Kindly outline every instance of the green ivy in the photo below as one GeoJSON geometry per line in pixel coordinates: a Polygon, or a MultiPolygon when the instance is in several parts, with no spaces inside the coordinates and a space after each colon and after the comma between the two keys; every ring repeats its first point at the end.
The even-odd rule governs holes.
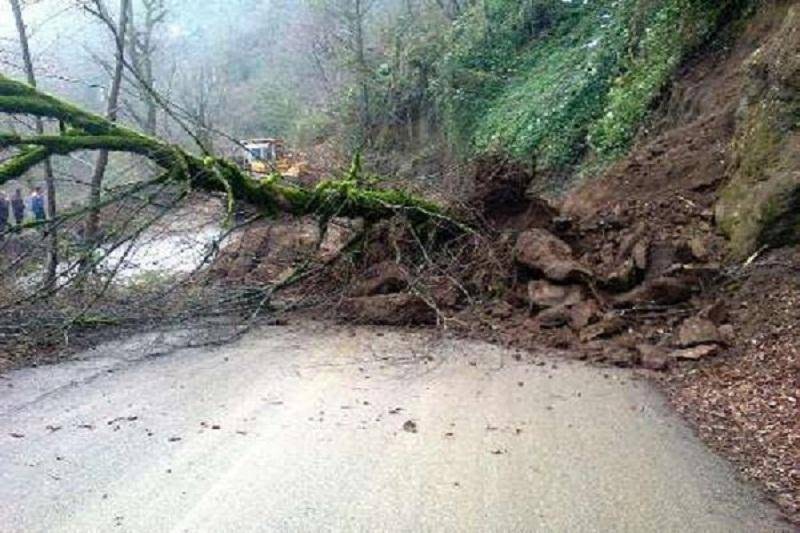
{"type": "Polygon", "coordinates": [[[438,62],[438,97],[447,135],[457,152],[467,156],[488,152],[502,152],[522,161],[534,161],[541,171],[560,171],[578,162],[592,150],[601,161],[617,157],[628,149],[659,96],[663,93],[679,65],[700,45],[707,41],[729,14],[744,5],[742,1],[680,0],[596,0],[589,2],[486,0],[456,22],[449,37],[448,53],[438,62]]]}
{"type": "Polygon", "coordinates": [[[590,128],[590,143],[600,156],[617,156],[628,149],[641,124],[647,116],[653,102],[668,84],[675,71],[689,52],[706,40],[711,32],[716,29],[723,2],[719,3],[701,2],[694,0],[674,0],[664,3],[650,14],[650,19],[643,33],[634,45],[636,49],[635,54],[627,60],[624,67],[627,72],[615,81],[609,93],[604,116],[590,128]]]}

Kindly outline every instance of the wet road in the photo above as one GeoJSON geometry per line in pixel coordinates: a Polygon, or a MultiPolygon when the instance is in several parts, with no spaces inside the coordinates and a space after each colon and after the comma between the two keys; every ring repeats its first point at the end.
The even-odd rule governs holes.
{"type": "Polygon", "coordinates": [[[160,532],[295,531],[536,531],[726,532],[790,531],[758,493],[737,481],[731,468],[705,450],[646,383],[633,381],[630,374],[544,359],[538,364],[515,361],[514,354],[485,344],[367,329],[335,329],[319,325],[303,324],[257,331],[234,345],[158,355],[159,343],[149,337],[102,347],[69,364],[14,372],[0,378],[0,530],[5,532],[112,531],[160,532]]]}

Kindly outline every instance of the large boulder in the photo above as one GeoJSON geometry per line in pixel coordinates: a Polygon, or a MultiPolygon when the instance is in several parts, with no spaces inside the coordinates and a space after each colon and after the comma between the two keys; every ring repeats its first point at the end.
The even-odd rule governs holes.
{"type": "Polygon", "coordinates": [[[579,281],[586,281],[593,277],[591,272],[584,266],[574,259],[572,250],[570,246],[547,231],[539,228],[535,228],[524,232],[518,238],[514,252],[516,261],[547,279],[556,282],[579,281]]]}
{"type": "Polygon", "coordinates": [[[343,301],[340,307],[340,311],[343,316],[357,323],[383,325],[411,325],[434,324],[437,318],[434,309],[420,297],[412,294],[400,293],[366,297],[348,298],[343,301]]]}

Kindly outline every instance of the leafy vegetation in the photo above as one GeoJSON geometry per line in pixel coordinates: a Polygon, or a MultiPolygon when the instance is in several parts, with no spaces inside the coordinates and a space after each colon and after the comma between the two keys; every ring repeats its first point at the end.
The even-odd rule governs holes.
{"type": "Polygon", "coordinates": [[[587,2],[553,0],[485,0],[461,4],[467,6],[454,17],[436,7],[436,3],[406,3],[410,7],[379,23],[373,22],[374,43],[360,65],[341,63],[356,72],[331,107],[341,127],[355,144],[370,144],[375,151],[421,152],[433,144],[464,159],[487,153],[501,153],[541,170],[562,173],[588,157],[602,163],[625,153],[678,68],[698,47],[709,40],[722,24],[739,15],[749,2],[742,0],[598,0],[587,2]]]}
{"type": "Polygon", "coordinates": [[[473,11],[456,25],[453,51],[444,58],[442,69],[448,84],[442,94],[450,137],[468,152],[502,151],[522,161],[534,160],[538,169],[554,170],[573,164],[591,148],[600,158],[614,157],[627,149],[651,108],[682,61],[717,28],[729,4],[702,0],[670,0],[662,2],[643,0],[608,0],[584,3],[542,1],[523,3],[530,7],[521,13],[518,3],[498,0],[491,3],[489,13],[473,11]]]}

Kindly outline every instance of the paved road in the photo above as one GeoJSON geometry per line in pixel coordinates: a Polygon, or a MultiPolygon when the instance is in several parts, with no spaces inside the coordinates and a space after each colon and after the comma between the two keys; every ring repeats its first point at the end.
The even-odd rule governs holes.
{"type": "Polygon", "coordinates": [[[102,347],[77,362],[16,372],[0,378],[0,529],[5,532],[114,531],[156,532],[323,531],[534,531],[726,532],[790,531],[756,492],[737,482],[730,467],[707,452],[665,406],[658,394],[629,374],[543,359],[539,364],[516,361],[513,353],[482,344],[376,330],[338,330],[318,325],[304,324],[257,331],[233,346],[147,356],[159,344],[149,337],[102,347]]]}

